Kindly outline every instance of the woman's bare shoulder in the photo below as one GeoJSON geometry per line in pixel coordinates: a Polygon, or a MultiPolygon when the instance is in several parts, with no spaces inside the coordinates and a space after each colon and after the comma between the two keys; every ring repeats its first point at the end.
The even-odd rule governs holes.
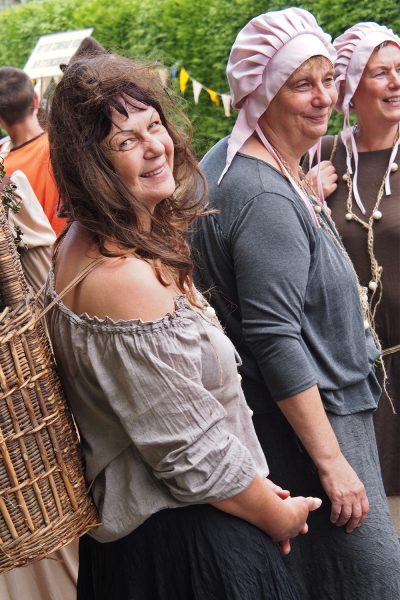
{"type": "Polygon", "coordinates": [[[177,291],[173,286],[166,287],[158,279],[152,265],[142,259],[131,256],[124,258],[110,258],[100,265],[90,273],[78,288],[74,298],[74,311],[79,314],[84,313],[101,318],[108,317],[114,320],[123,320],[140,319],[144,321],[152,321],[162,317],[174,310],[174,301],[177,291]]]}

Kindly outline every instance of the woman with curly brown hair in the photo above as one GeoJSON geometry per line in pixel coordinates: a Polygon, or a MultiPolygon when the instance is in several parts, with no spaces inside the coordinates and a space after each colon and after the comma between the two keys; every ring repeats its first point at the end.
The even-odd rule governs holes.
{"type": "Polygon", "coordinates": [[[78,599],[191,600],[244,600],[298,598],[279,555],[290,551],[290,537],[307,532],[306,518],[321,502],[316,498],[291,497],[267,479],[268,469],[256,437],[237,374],[237,358],[233,347],[219,327],[210,309],[194,289],[186,232],[203,196],[196,183],[202,181],[186,137],[173,123],[174,104],[151,68],[107,54],[70,64],[55,91],[50,118],[51,159],[64,206],[72,222],[58,246],[47,289],[48,302],[55,302],[47,321],[62,381],[79,428],[86,465],[87,478],[103,524],[81,540],[78,599]]]}

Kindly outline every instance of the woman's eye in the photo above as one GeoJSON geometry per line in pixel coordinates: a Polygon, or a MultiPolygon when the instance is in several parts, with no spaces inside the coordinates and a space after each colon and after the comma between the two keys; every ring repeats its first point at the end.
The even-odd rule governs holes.
{"type": "Polygon", "coordinates": [[[127,150],[131,148],[134,144],[136,140],[131,138],[130,138],[122,141],[119,145],[119,149],[122,150],[127,150]]]}
{"type": "Polygon", "coordinates": [[[153,128],[157,127],[161,125],[161,121],[160,120],[156,120],[154,121],[150,124],[149,128],[153,128]]]}
{"type": "Polygon", "coordinates": [[[385,75],[385,71],[382,71],[375,73],[374,77],[381,77],[385,75]]]}

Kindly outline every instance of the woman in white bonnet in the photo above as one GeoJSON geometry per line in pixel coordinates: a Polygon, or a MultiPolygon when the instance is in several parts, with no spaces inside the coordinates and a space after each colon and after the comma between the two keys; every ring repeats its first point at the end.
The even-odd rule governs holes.
{"type": "MultiPolygon", "coordinates": [[[[383,360],[387,377],[386,387],[374,418],[383,480],[397,531],[400,537],[400,285],[400,173],[399,169],[400,79],[400,38],[391,29],[371,22],[355,24],[334,41],[338,54],[335,71],[335,79],[339,93],[336,108],[344,114],[344,129],[338,136],[326,136],[322,142],[324,186],[333,217],[362,284],[367,288],[370,308],[382,347],[383,360]],[[349,113],[355,114],[358,123],[353,127],[349,126],[349,113]],[[396,413],[392,409],[388,394],[396,413]]],[[[378,372],[383,377],[382,369],[378,372]]]]}
{"type": "Polygon", "coordinates": [[[211,290],[211,302],[242,357],[241,375],[246,399],[254,413],[253,422],[271,469],[271,477],[298,495],[306,489],[323,498],[322,508],[310,516],[310,534],[294,541],[291,554],[285,559],[303,600],[392,600],[400,597],[400,551],[391,521],[382,484],[373,427],[373,416],[380,394],[374,364],[379,355],[362,303],[356,274],[326,209],[320,184],[318,197],[308,185],[299,166],[301,157],[326,133],[328,120],[337,97],[333,76],[334,48],[311,14],[297,7],[256,16],[238,35],[231,51],[227,71],[234,107],[241,109],[230,137],[220,141],[201,162],[209,184],[208,201],[214,212],[198,222],[193,233],[193,255],[197,266],[196,283],[204,290],[211,290]]]}

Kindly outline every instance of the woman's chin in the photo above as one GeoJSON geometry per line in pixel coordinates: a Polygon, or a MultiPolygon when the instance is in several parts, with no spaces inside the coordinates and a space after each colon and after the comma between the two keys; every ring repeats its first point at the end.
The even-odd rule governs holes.
{"type": "Polygon", "coordinates": [[[310,127],[309,132],[308,138],[313,141],[313,144],[317,143],[320,138],[325,135],[327,131],[328,125],[326,121],[323,122],[314,124],[310,127]]]}

